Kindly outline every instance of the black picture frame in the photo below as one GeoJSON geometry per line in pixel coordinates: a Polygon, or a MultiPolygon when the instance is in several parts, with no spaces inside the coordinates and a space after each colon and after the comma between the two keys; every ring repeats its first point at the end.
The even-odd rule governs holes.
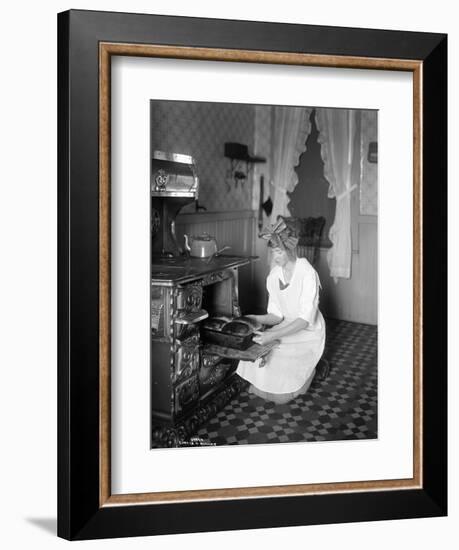
{"type": "Polygon", "coordinates": [[[347,28],[72,10],[58,14],[58,535],[70,540],[305,525],[442,516],[447,514],[447,296],[446,292],[447,234],[447,36],[442,34],[347,28]],[[346,57],[383,60],[417,61],[420,68],[421,105],[420,154],[422,169],[420,248],[422,285],[418,299],[422,305],[422,322],[418,327],[421,350],[421,446],[422,465],[420,486],[415,488],[367,490],[318,494],[290,495],[179,502],[108,505],[101,501],[101,439],[100,324],[101,315],[100,258],[100,160],[99,95],[100,46],[102,42],[120,44],[150,44],[189,48],[203,48],[333,56],[338,67],[346,57]]]}

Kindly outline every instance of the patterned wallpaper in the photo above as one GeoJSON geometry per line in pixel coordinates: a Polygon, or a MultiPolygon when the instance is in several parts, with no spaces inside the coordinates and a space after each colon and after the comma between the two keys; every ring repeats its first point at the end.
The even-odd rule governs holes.
{"type": "MultiPolygon", "coordinates": [[[[249,153],[254,154],[255,118],[255,105],[176,101],[151,100],[151,151],[156,149],[192,155],[195,160],[200,181],[199,204],[206,207],[209,212],[251,209],[253,171],[249,171],[249,176],[245,183],[236,185],[230,176],[230,160],[224,157],[224,142],[237,142],[248,145],[249,153]]],[[[181,212],[194,211],[194,205],[189,205],[181,212]]]]}
{"type": "MultiPolygon", "coordinates": [[[[264,174],[264,199],[269,196],[271,144],[271,107],[241,104],[151,100],[151,148],[193,155],[195,159],[200,180],[199,204],[204,206],[211,212],[254,209],[258,211],[260,182],[260,175],[264,174]],[[248,145],[250,153],[268,158],[267,164],[255,164],[244,184],[235,186],[230,174],[230,162],[223,154],[224,144],[228,140],[248,145]]],[[[361,156],[360,213],[364,215],[377,215],[377,191],[378,165],[367,162],[368,145],[370,141],[377,141],[377,111],[363,110],[361,114],[361,156]]],[[[194,211],[194,205],[190,205],[182,210],[188,212],[194,211]]]]}
{"type": "Polygon", "coordinates": [[[368,151],[368,146],[370,142],[378,141],[377,121],[378,113],[374,110],[361,110],[361,173],[360,196],[360,214],[365,215],[377,215],[378,211],[378,163],[369,163],[367,159],[368,151]]]}
{"type": "MultiPolygon", "coordinates": [[[[266,163],[256,164],[254,168],[254,180],[252,209],[257,212],[257,221],[254,253],[259,257],[259,260],[253,263],[253,278],[254,282],[251,293],[252,297],[252,302],[257,308],[257,313],[265,312],[267,301],[266,279],[269,269],[270,258],[268,255],[268,248],[264,239],[258,237],[258,215],[260,196],[260,176],[264,175],[264,188],[263,197],[265,201],[270,195],[271,166],[272,132],[272,126],[273,110],[271,106],[259,105],[255,107],[255,154],[263,157],[267,159],[266,163]]],[[[264,226],[270,221],[263,212],[262,226],[264,226]]]]}
{"type": "Polygon", "coordinates": [[[263,157],[268,161],[265,163],[256,164],[254,168],[254,181],[252,209],[257,211],[259,207],[260,191],[260,176],[264,175],[264,199],[266,200],[270,193],[269,183],[271,178],[271,165],[270,161],[271,155],[271,134],[272,112],[272,106],[258,105],[255,108],[255,138],[254,151],[257,156],[263,157]]]}

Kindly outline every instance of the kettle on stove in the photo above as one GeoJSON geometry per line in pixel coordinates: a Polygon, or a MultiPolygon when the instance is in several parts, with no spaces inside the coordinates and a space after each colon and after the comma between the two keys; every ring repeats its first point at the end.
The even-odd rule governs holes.
{"type": "Polygon", "coordinates": [[[200,258],[206,258],[216,254],[218,249],[216,239],[207,233],[203,233],[197,236],[192,236],[184,235],[185,241],[185,249],[189,252],[190,256],[200,258]]]}
{"type": "Polygon", "coordinates": [[[207,233],[202,233],[201,235],[193,236],[184,235],[185,241],[185,248],[189,253],[191,257],[202,258],[210,258],[214,257],[224,250],[225,250],[231,247],[226,246],[218,250],[217,242],[215,238],[207,233]]]}

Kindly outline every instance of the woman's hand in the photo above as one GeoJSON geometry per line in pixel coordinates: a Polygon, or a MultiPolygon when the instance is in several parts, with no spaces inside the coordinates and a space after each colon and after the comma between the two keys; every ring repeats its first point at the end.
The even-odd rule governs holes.
{"type": "Polygon", "coordinates": [[[268,330],[264,332],[255,331],[255,336],[252,338],[254,342],[260,345],[265,345],[272,342],[272,341],[276,340],[276,337],[274,333],[268,330]]]}

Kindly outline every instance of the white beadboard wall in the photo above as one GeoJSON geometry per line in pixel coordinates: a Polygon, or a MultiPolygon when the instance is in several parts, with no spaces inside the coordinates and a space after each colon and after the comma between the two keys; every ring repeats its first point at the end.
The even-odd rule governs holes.
{"type": "MultiPolygon", "coordinates": [[[[184,245],[184,234],[197,235],[206,232],[215,237],[219,247],[226,245],[232,246],[226,253],[248,256],[257,255],[261,258],[239,270],[239,292],[241,308],[244,313],[254,312],[260,313],[266,310],[266,299],[265,280],[269,270],[266,252],[266,241],[257,237],[257,212],[250,210],[239,211],[180,214],[176,221],[176,231],[179,244],[184,245]]],[[[331,279],[327,262],[327,249],[321,249],[319,257],[315,266],[321,279],[322,287],[320,308],[323,314],[329,317],[361,323],[377,324],[377,218],[373,216],[357,216],[356,238],[352,255],[352,276],[350,280],[339,279],[337,284],[331,279]]]]}
{"type": "Polygon", "coordinates": [[[321,249],[319,259],[315,267],[318,271],[322,286],[320,309],[324,315],[333,318],[355,322],[376,325],[378,321],[378,310],[377,306],[378,290],[377,285],[378,281],[377,242],[377,218],[373,216],[358,216],[357,243],[353,245],[351,271],[352,275],[350,279],[338,279],[337,283],[330,277],[327,259],[327,249],[321,249]]]}
{"type": "MultiPolygon", "coordinates": [[[[226,246],[232,247],[224,253],[245,256],[255,256],[256,212],[251,210],[240,210],[242,211],[192,213],[180,214],[176,220],[176,234],[179,243],[183,246],[185,233],[189,235],[198,235],[205,232],[215,237],[219,248],[226,246]]],[[[254,266],[253,261],[249,266],[245,266],[239,269],[239,300],[243,314],[251,312],[255,304],[253,299],[254,277],[254,266]]]]}

